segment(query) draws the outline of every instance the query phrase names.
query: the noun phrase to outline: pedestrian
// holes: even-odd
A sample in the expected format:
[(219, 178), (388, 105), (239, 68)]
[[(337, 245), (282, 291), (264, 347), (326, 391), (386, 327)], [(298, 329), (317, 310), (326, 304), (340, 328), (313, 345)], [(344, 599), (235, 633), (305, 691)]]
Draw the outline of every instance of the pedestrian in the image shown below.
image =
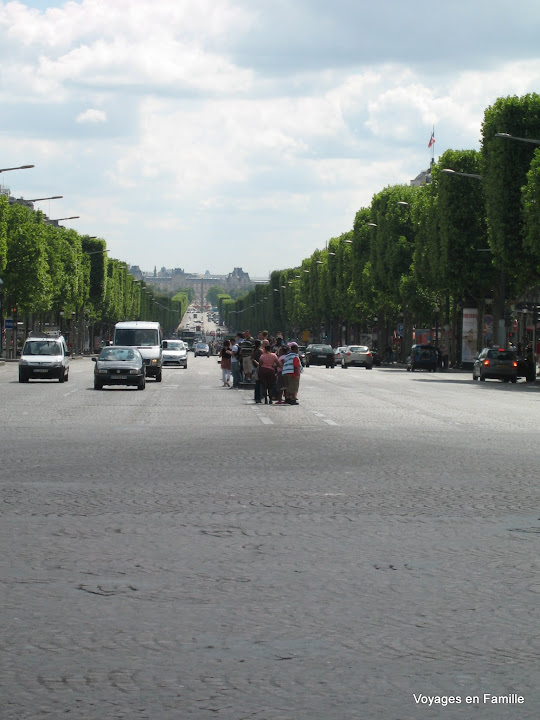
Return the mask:
[(285, 404), (284, 398), (285, 386), (285, 380), (282, 371), (285, 358), (287, 354), (287, 349), (285, 345), (282, 345), (277, 352), (278, 362), (274, 381), (273, 394), (279, 406)]
[(239, 385), (241, 374), (241, 365), (239, 356), (240, 346), (243, 336), (244, 335), (240, 332), (236, 335), (236, 340), (234, 344), (231, 349), (232, 351), (231, 363), (232, 379), (232, 388), (237, 390)]
[(251, 358), (254, 348), (254, 341), (251, 337), (249, 330), (245, 330), (242, 342), (240, 346), (240, 351), (239, 356), (242, 363), (242, 370), (245, 376), (245, 380), (249, 383), (253, 382), (252, 376), (253, 366)]
[(252, 374), (252, 378), (254, 381), (254, 399), (255, 403), (260, 404), (261, 402), (261, 389), (262, 389), (260, 377), (260, 365), (259, 361), (262, 354), (261, 341), (258, 339), (254, 341), (254, 349), (251, 356), (252, 366), (253, 369)]
[(278, 364), (278, 356), (272, 350), (268, 340), (263, 340), (262, 347), (262, 352), (259, 361), (259, 368), (258, 375), (262, 386), (261, 391), (261, 395), (264, 399), (264, 404), (272, 404), (272, 398), (276, 372)]
[(230, 381), (231, 379), (232, 350), (231, 349), (229, 340), (224, 340), (223, 346), (220, 352), (221, 363), (222, 379), (224, 387), (231, 387)]
[(297, 399), (301, 370), (301, 365), (298, 353), (298, 344), (295, 342), (291, 342), (288, 347), (288, 351), (284, 358), (282, 373), (284, 380), (286, 398), (285, 402), (292, 405), (299, 404)]

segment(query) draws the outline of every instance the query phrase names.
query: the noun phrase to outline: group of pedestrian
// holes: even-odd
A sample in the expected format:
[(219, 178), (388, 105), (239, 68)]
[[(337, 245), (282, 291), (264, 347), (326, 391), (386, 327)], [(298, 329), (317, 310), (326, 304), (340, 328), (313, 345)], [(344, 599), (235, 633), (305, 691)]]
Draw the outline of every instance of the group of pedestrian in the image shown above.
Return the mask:
[(255, 403), (285, 405), (283, 404), (297, 405), (299, 384), (302, 367), (298, 353), (298, 344), (293, 341), (285, 344), (282, 334), (278, 333), (275, 338), (269, 337), (268, 331), (261, 331), (256, 339), (251, 336), (250, 331), (238, 332), (235, 341), (232, 345), (229, 339), (224, 340), (220, 355), (223, 387), (238, 388), (241, 382), (253, 384)]

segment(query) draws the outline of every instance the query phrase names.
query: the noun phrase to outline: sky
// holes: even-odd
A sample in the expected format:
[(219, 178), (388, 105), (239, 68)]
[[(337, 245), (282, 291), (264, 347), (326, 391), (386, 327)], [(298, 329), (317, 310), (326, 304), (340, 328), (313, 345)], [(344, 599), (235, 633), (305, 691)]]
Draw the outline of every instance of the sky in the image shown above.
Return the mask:
[(34, 169), (0, 173), (0, 181), (16, 198), (64, 197), (35, 204), (52, 219), (80, 216), (61, 223), (83, 234), (105, 238), (111, 256), (143, 269), (180, 268), (192, 273), (226, 274), (238, 266), (255, 278), (266, 278), (273, 270), (295, 267), (330, 240), (351, 229), (358, 209), (369, 206), (373, 195), (390, 185), (407, 183), (430, 165), (429, 138), (435, 128), (435, 159), (447, 149), (479, 149), (484, 111), (500, 97), (540, 91), (540, 3), (536, 0), (428, 0), (414, 0), (407, 4), (393, 0), (91, 0), (0, 2), (0, 169), (34, 163)]

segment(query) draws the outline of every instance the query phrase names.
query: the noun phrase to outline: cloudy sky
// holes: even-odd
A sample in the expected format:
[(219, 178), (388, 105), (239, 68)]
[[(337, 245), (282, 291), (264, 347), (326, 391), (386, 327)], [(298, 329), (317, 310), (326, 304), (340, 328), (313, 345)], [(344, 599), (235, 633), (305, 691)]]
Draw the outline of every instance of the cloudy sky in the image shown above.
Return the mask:
[(374, 194), (390, 184), (407, 183), (430, 164), (428, 142), (434, 125), (436, 158), (446, 149), (478, 148), (484, 110), (499, 97), (540, 91), (540, 3), (536, 0), (413, 0), (409, 3), (386, 0), (95, 0), (0, 2), (0, 168), (33, 163), (36, 168), (0, 174), (0, 180), (17, 197), (64, 195), (63, 199), (36, 204), (53, 219), (77, 214), (81, 219), (62, 223), (80, 232), (105, 238), (112, 256), (151, 271), (155, 266), (224, 274), (239, 265), (253, 277), (266, 277), (272, 270), (295, 266), (331, 239), (350, 229), (357, 209), (368, 206)]

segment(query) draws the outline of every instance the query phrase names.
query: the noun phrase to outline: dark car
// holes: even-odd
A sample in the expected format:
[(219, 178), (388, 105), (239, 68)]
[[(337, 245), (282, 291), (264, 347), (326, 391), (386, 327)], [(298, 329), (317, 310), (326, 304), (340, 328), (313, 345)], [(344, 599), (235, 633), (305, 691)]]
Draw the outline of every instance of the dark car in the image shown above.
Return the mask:
[(306, 358), (305, 363), (306, 367), (313, 365), (323, 365), (327, 368), (335, 368), (335, 360), (333, 348), (329, 345), (323, 344), (312, 344), (307, 346), (306, 351)]
[(92, 358), (95, 363), (94, 372), (94, 389), (101, 390), (104, 385), (134, 385), (140, 390), (145, 390), (145, 369), (143, 357), (136, 347), (128, 346), (112, 346), (103, 348), (97, 358)]
[(485, 381), (487, 379), (498, 379), (504, 382), (509, 382), (516, 383), (518, 375), (518, 363), (514, 351), (501, 348), (492, 347), (490, 348), (484, 348), (476, 357), (474, 362), (472, 376), (473, 380)]
[(427, 370), (431, 372), (436, 372), (438, 361), (438, 354), (435, 346), (428, 344), (417, 344), (412, 346), (410, 354), (406, 362), (406, 367), (407, 371), (414, 371), (418, 369)]

